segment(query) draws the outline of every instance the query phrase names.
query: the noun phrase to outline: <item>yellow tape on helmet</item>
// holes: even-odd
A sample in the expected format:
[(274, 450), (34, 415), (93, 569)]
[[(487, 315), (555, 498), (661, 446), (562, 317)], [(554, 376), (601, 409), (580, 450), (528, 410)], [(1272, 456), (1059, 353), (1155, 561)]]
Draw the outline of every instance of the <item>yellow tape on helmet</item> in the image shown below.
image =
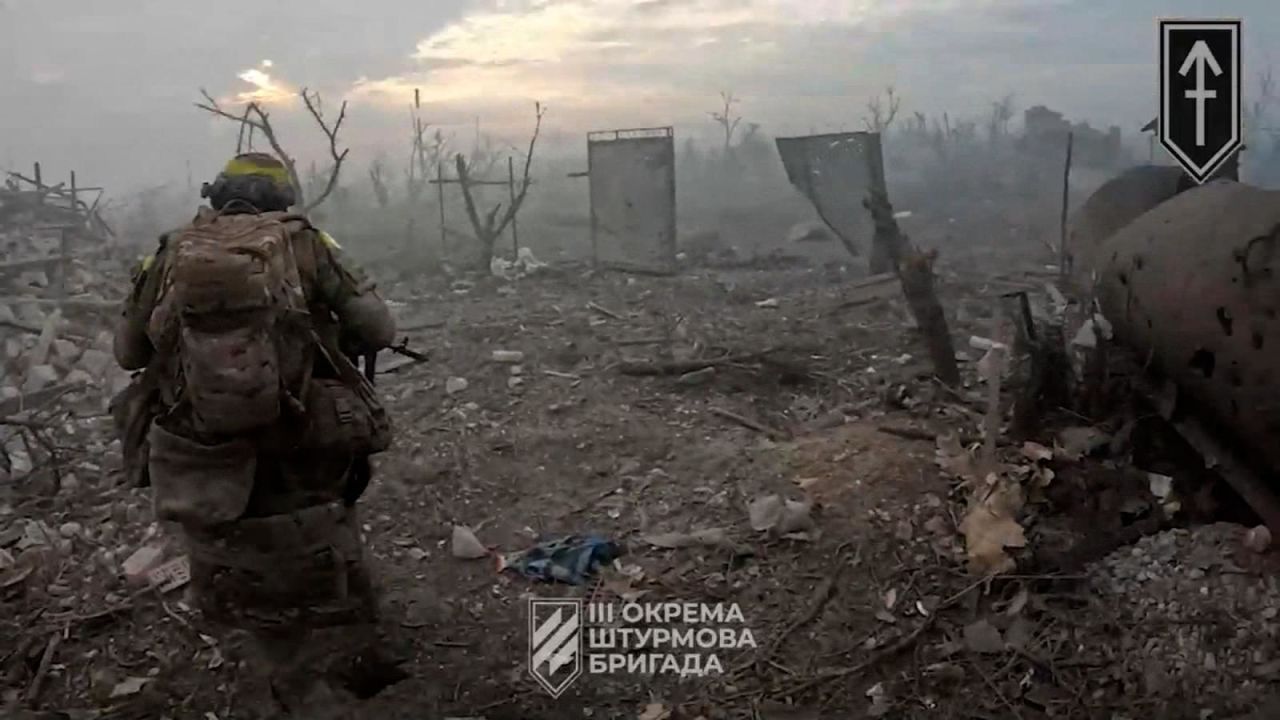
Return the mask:
[(229, 161), (223, 170), (223, 174), (229, 177), (249, 176), (254, 175), (269, 177), (276, 183), (286, 186), (290, 184), (287, 170), (277, 161), (264, 159), (260, 160), (251, 157), (239, 156)]
[(318, 233), (319, 237), (324, 244), (330, 248), (336, 250), (340, 250), (342, 249), (340, 245), (331, 235), (321, 229)]

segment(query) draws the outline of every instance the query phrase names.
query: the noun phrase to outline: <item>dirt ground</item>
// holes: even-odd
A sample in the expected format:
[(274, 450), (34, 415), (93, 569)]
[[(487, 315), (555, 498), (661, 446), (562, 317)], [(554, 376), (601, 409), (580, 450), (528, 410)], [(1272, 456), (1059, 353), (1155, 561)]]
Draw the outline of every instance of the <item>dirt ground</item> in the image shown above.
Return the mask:
[[(394, 448), (377, 459), (375, 482), (361, 504), (369, 546), (387, 591), (387, 622), (412, 646), (411, 677), (363, 703), (360, 718), (788, 718), (1230, 718), (1256, 709), (1272, 695), (1280, 660), (1280, 598), (1270, 556), (1244, 549), (1245, 525), (1159, 526), (1137, 542), (1105, 542), (1154, 505), (1145, 482), (1134, 482), (1122, 456), (1053, 461), (1051, 490), (1028, 504), (1019, 570), (985, 581), (968, 572), (959, 524), (965, 505), (958, 481), (938, 467), (935, 435), (979, 439), (983, 395), (968, 337), (989, 335), (1006, 291), (1043, 288), (1044, 270), (1015, 257), (996, 281), (959, 266), (944, 269), (942, 288), (969, 389), (956, 398), (937, 389), (904, 306), (893, 300), (842, 307), (854, 278), (837, 266), (700, 268), (669, 278), (591, 272), (580, 266), (551, 267), (518, 280), (433, 278), (386, 288), (411, 347), (431, 355), (423, 364), (385, 353), (378, 381), (400, 432)], [(76, 456), (76, 483), (38, 470), (0, 496), (0, 547), (37, 546), (40, 563), (16, 581), (11, 567), (0, 593), (0, 685), (11, 717), (248, 718), (247, 675), (176, 591), (163, 595), (122, 585), (118, 564), (155, 529), (144, 490), (121, 487), (108, 421), (92, 408), (51, 431)], [(724, 652), (724, 674), (699, 678), (586, 674), (554, 700), (527, 674), (529, 596), (739, 604), (758, 647)], [(457, 523), (498, 552), (518, 552), (547, 537), (593, 533), (617, 541), (628, 552), (587, 586), (537, 583), (497, 568), (494, 560), (453, 558), (449, 540)], [(809, 504), (812, 526), (787, 538), (751, 529), (748, 506), (770, 493)], [(741, 355), (706, 372), (652, 376), (628, 375), (626, 362)], [(655, 535), (717, 530), (715, 543), (677, 548), (654, 547)], [(1059, 413), (1037, 439), (1052, 448), (1057, 429), (1088, 422)], [(1092, 542), (1102, 549), (1073, 566), (1061, 559)], [(53, 531), (46, 543), (28, 542), (33, 524)], [(522, 352), (519, 363), (493, 361), (494, 350)]]

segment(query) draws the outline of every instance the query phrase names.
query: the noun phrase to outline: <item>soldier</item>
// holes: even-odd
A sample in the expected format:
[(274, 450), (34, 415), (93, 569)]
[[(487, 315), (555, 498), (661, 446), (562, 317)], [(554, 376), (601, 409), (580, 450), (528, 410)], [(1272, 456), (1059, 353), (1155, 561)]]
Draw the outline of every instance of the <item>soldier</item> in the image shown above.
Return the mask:
[[(126, 441), (127, 464), (149, 475), (157, 519), (177, 523), (192, 564), (192, 593), (208, 619), (252, 634), (269, 668), (270, 690), (283, 711), (319, 718), (316, 702), (330, 707), (345, 690), (365, 698), (404, 676), (374, 643), (378, 606), (374, 582), (367, 568), (354, 505), (368, 481), (367, 458), (390, 445), (390, 424), (370, 385), (346, 356), (346, 352), (373, 353), (393, 342), (394, 321), (371, 281), (342, 257), (337, 243), (301, 216), (286, 212), (296, 199), (285, 166), (272, 156), (254, 153), (236, 156), (201, 194), (210, 201), (188, 226), (162, 236), (158, 250), (142, 262), (115, 333), (115, 357), (126, 370), (143, 370), (133, 395), (147, 399), (119, 404), (135, 415), (123, 423), (134, 428), (132, 448)], [(323, 646), (336, 635), (337, 648)]]

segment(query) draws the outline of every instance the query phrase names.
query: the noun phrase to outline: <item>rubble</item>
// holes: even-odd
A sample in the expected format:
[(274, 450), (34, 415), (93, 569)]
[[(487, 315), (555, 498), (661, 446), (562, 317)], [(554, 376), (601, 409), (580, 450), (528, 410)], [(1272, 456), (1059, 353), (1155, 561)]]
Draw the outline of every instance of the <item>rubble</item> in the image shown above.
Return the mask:
[(1280, 649), (1275, 640), (1280, 633), (1280, 592), (1269, 578), (1241, 567), (1245, 559), (1236, 556), (1245, 529), (1235, 525), (1221, 523), (1190, 529), (1176, 529), (1143, 538), (1133, 546), (1120, 549), (1089, 569), (1090, 583), (1105, 596), (1124, 598), (1113, 621), (1119, 628), (1145, 628), (1141, 634), (1123, 633), (1117, 650), (1133, 660), (1142, 687), (1133, 689), (1155, 697), (1227, 697), (1244, 707), (1268, 694), (1270, 679), (1280, 667)]
[(0, 264), (0, 347), (5, 352), (0, 360), (0, 417), (26, 412), (64, 394), (69, 386), (94, 387), (105, 405), (105, 394), (122, 386), (128, 376), (117, 368), (111, 354), (110, 331), (102, 333), (103, 312), (116, 308), (127, 275), (122, 272), (103, 272), (122, 269), (123, 260), (111, 230), (96, 211), (102, 188), (78, 187), (73, 173), (69, 183), (45, 184), (38, 163), (31, 177), (12, 172), (0, 192), (0, 245), (5, 249), (5, 261)]

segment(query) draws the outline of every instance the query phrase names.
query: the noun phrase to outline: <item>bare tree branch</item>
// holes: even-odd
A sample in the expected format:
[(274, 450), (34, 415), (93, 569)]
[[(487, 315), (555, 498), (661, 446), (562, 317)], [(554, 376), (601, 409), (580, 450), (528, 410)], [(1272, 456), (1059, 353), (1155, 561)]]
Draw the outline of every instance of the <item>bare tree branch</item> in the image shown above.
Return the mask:
[(377, 157), (370, 164), (368, 171), (375, 199), (379, 207), (383, 209), (387, 208), (390, 202), (390, 194), (386, 183), (385, 174), (385, 164), (382, 157)]
[(883, 133), (892, 125), (900, 107), (900, 97), (896, 96), (894, 86), (888, 86), (885, 91), (885, 99), (887, 103), (887, 108), (883, 105), (879, 94), (866, 104), (870, 116), (863, 119), (864, 125), (869, 132)]
[(482, 244), (487, 242), (487, 227), (481, 223), (477, 212), (473, 195), (471, 189), (471, 182), (466, 162), (463, 154), (457, 153), (455, 160), (456, 170), (460, 187), (462, 188), (466, 212), (478, 239)]
[(303, 188), (298, 176), (293, 158), (281, 146), (270, 123), (269, 115), (255, 102), (248, 103), (242, 117), (232, 114), (223, 109), (206, 90), (199, 90), (207, 103), (195, 103), (196, 107), (216, 115), (233, 121), (243, 126), (247, 124), (251, 129), (259, 131), (266, 138), (274, 153), (286, 167), (288, 174), (299, 204), (302, 202)]
[(514, 219), (526, 198), (531, 182), (530, 172), (533, 155), (540, 132), (541, 122), (546, 110), (539, 101), (535, 106), (535, 125), (527, 148), (522, 176), (516, 193), (499, 220), (499, 212), (502, 208), (501, 202), (489, 211), (482, 222), (479, 216), (473, 192), (473, 183), (467, 161), (461, 153), (456, 155), (455, 163), (468, 217), (484, 252), (483, 260), (486, 266), (490, 262), (496, 241)]
[(320, 107), (321, 99), (318, 92), (310, 93), (303, 87), (301, 94), (307, 109), (325, 134), (329, 141), (329, 151), (334, 163), (327, 183), (324, 189), (316, 199), (305, 205), (305, 212), (309, 212), (321, 204), (331, 194), (337, 183), (343, 162), (349, 152), (349, 148), (345, 148), (339, 153), (337, 149), (337, 137), (344, 119), (347, 106), (346, 101), (342, 103), (339, 114), (331, 129), (324, 120)]
[(246, 105), (245, 111), (242, 117), (237, 140), (237, 154), (244, 152), (244, 145), (246, 130), (247, 129), (249, 134), (248, 139), (248, 147), (252, 149), (252, 140), (253, 126), (249, 124), (248, 120), (251, 107), (250, 105)]
[(253, 132), (259, 132), (266, 139), (276, 157), (283, 163), (295, 192), (297, 204), (304, 206), (304, 212), (312, 210), (325, 200), (336, 186), (341, 166), (350, 149), (337, 151), (338, 134), (345, 118), (346, 102), (342, 105), (338, 118), (331, 128), (325, 121), (320, 107), (321, 99), (318, 93), (312, 93), (304, 88), (301, 92), (301, 96), (308, 110), (328, 139), (333, 165), (327, 185), (317, 199), (309, 203), (304, 203), (304, 188), (298, 173), (295, 160), (282, 146), (271, 123), (269, 114), (256, 102), (248, 102), (242, 115), (238, 116), (227, 111), (203, 88), (199, 91), (206, 102), (193, 103), (197, 108), (238, 123), (241, 128), (237, 143), (237, 153), (245, 151), (243, 140), (248, 140), (248, 150), (252, 150)]
[(721, 127), (724, 134), (724, 148), (726, 155), (731, 151), (733, 135), (742, 120), (741, 116), (732, 116), (732, 106), (740, 101), (734, 97), (732, 91), (723, 91), (719, 94), (723, 103), (723, 110), (708, 113)]

